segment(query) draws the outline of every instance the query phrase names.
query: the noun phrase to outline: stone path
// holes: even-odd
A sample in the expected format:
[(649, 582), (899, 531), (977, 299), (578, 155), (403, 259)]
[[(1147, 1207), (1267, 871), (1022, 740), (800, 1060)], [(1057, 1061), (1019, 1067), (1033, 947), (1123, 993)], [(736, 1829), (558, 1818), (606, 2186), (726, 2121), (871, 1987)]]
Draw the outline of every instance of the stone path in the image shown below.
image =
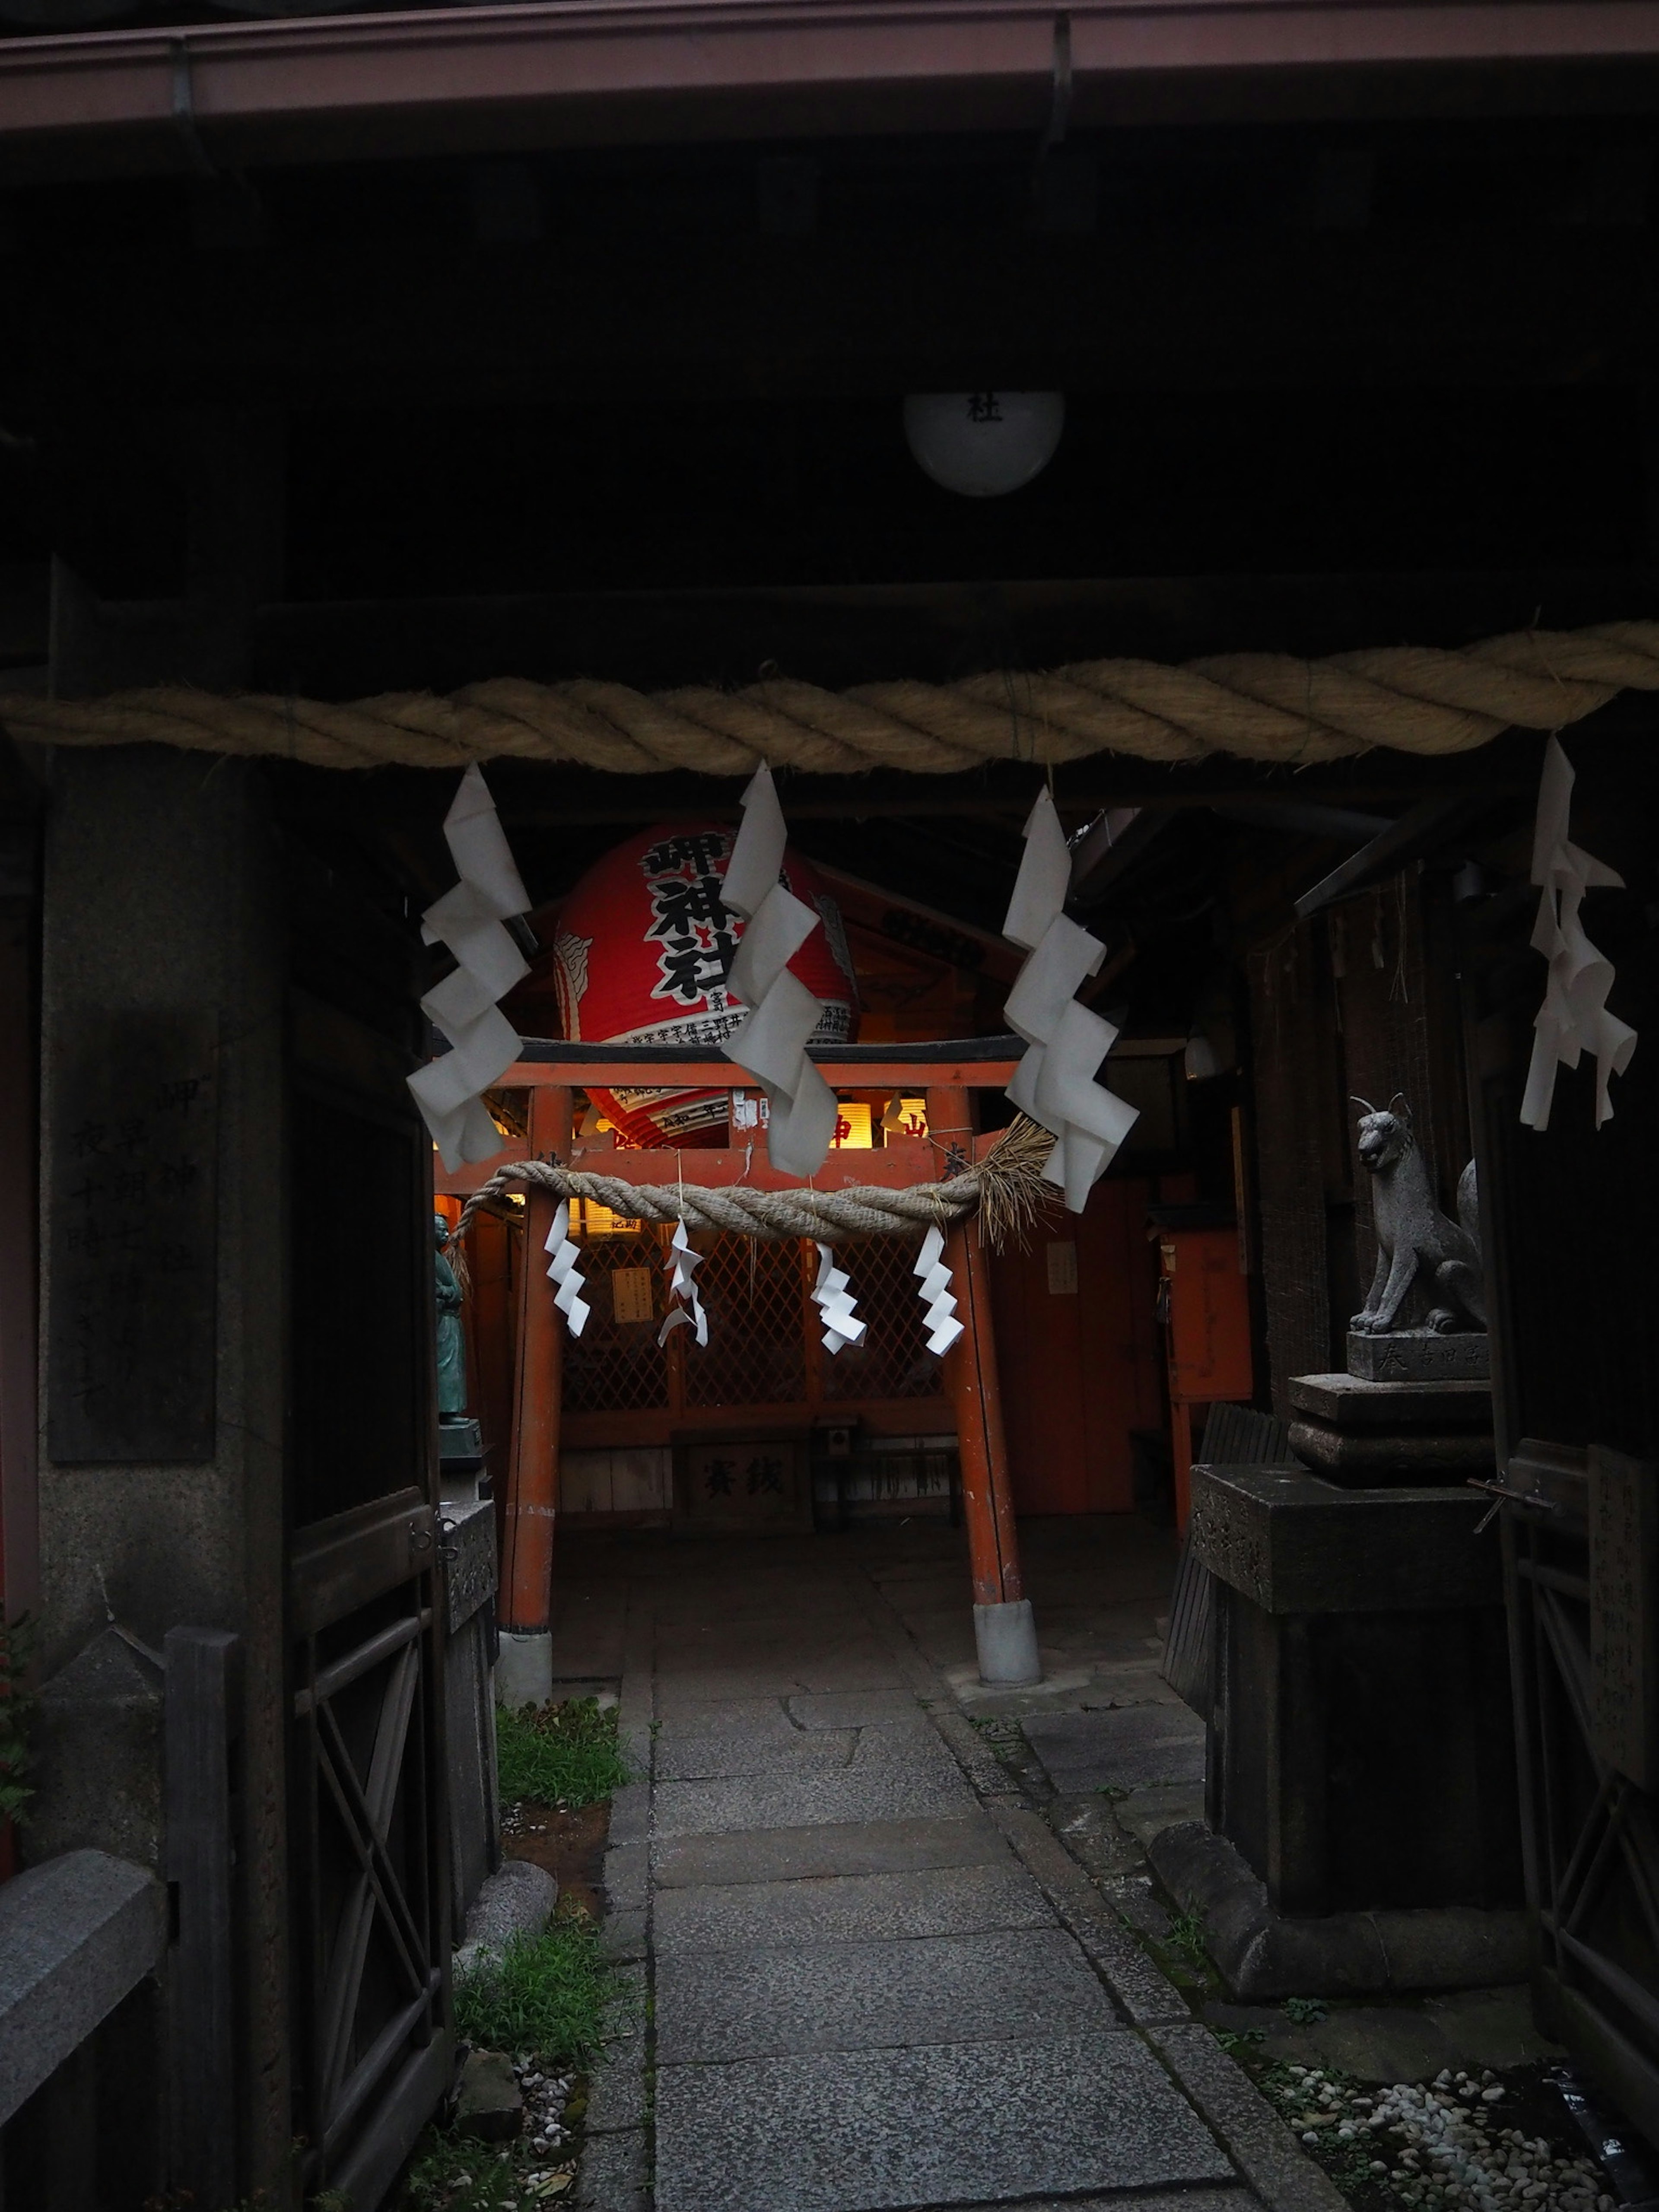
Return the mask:
[(615, 1800), (606, 1878), (611, 1943), (638, 1987), (635, 2018), (596, 2075), (578, 2202), (598, 2212), (870, 2212), (877, 2208), (1066, 2204), (1083, 2212), (1132, 2202), (1151, 2212), (1244, 2212), (1264, 2201), (1287, 2212), (1334, 2212), (1340, 2203), (994, 1759), (876, 1582), (830, 1546), (662, 1545), (629, 1549), (612, 1580), (578, 1599), (590, 1630), (605, 1618), (619, 1644), (623, 1736), (650, 1777)]

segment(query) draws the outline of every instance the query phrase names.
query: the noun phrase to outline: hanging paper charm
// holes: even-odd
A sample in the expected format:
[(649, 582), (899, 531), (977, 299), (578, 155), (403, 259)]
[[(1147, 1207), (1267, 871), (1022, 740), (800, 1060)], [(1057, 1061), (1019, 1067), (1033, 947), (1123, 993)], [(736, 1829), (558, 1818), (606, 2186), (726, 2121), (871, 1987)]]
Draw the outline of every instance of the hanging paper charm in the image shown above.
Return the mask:
[(860, 1343), (866, 1333), (866, 1323), (856, 1316), (848, 1275), (835, 1266), (833, 1248), (822, 1243), (817, 1244), (820, 1264), (811, 1297), (820, 1309), (823, 1320), (823, 1344), (831, 1354), (838, 1353), (846, 1345)]
[(722, 883), (721, 899), (747, 924), (727, 973), (728, 990), (751, 1010), (720, 1048), (763, 1090), (769, 1102), (768, 1147), (771, 1164), (784, 1172), (805, 1178), (817, 1173), (827, 1158), (838, 1117), (836, 1096), (805, 1049), (823, 1012), (822, 1003), (787, 965), (822, 920), (817, 912), (784, 888), (779, 879), (786, 843), (785, 825), (768, 767), (763, 763), (743, 794), (744, 817)]
[(495, 1157), (503, 1141), (481, 1097), (519, 1058), (521, 1041), (495, 1002), (527, 972), (527, 964), (503, 922), (530, 904), (482, 773), (475, 763), (468, 768), (445, 819), (444, 835), (460, 880), (424, 912), (422, 935), (427, 944), (443, 942), (459, 964), (421, 1000), (422, 1009), (448, 1040), (450, 1049), (408, 1078), (409, 1085), (448, 1170)]
[(557, 1208), (544, 1248), (552, 1255), (546, 1272), (556, 1285), (555, 1304), (564, 1315), (572, 1337), (580, 1337), (591, 1309), (581, 1295), (586, 1285), (580, 1271), (580, 1250), (568, 1237), (569, 1204), (562, 1200)]
[(956, 1301), (951, 1291), (951, 1271), (943, 1259), (944, 1235), (937, 1224), (927, 1230), (913, 1271), (920, 1279), (929, 1351), (942, 1356), (963, 1333), (964, 1324), (956, 1316)]
[(695, 1273), (704, 1257), (690, 1245), (684, 1217), (677, 1224), (670, 1248), (671, 1256), (667, 1264), (671, 1299), (680, 1302), (672, 1305), (659, 1332), (658, 1345), (664, 1345), (672, 1331), (682, 1326), (693, 1326), (699, 1347), (708, 1344), (708, 1320), (695, 1282)]
[(1541, 1132), (1548, 1124), (1559, 1065), (1575, 1068), (1583, 1052), (1593, 1055), (1597, 1070), (1596, 1127), (1612, 1117), (1609, 1079), (1626, 1071), (1637, 1045), (1637, 1031), (1609, 1012), (1605, 1003), (1615, 976), (1613, 963), (1589, 939), (1580, 921), (1581, 902), (1588, 888), (1624, 888), (1624, 878), (1570, 842), (1568, 830), (1574, 771), (1558, 740), (1552, 737), (1546, 750), (1535, 827), (1531, 879), (1542, 893), (1530, 944), (1549, 962), (1545, 1000), (1534, 1023), (1534, 1042), (1520, 1116), (1522, 1123)]
[(1139, 1115), (1096, 1078), (1119, 1032), (1114, 1026), (1076, 1000), (1074, 994), (1085, 978), (1098, 972), (1107, 948), (1062, 913), (1070, 878), (1070, 856), (1058, 816), (1047, 791), (1041, 793), (1026, 823), (1024, 852), (1004, 926), (1004, 935), (1029, 952), (1004, 1008), (1006, 1020), (1029, 1047), (1006, 1090), (1012, 1102), (1058, 1139), (1043, 1168), (1043, 1178), (1063, 1188), (1066, 1207), (1078, 1213)]

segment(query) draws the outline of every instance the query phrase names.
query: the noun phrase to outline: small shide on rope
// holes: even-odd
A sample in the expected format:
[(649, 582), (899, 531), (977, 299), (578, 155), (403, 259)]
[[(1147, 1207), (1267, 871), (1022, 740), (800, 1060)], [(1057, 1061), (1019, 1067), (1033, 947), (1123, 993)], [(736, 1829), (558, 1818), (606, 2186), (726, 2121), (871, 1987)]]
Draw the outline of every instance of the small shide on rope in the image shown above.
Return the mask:
[(985, 1240), (994, 1249), (1020, 1232), (1056, 1194), (1043, 1182), (1041, 1170), (1054, 1141), (1047, 1132), (1023, 1117), (1016, 1121), (978, 1165), (944, 1181), (898, 1189), (866, 1186), (828, 1192), (804, 1187), (781, 1192), (745, 1186), (650, 1185), (535, 1159), (501, 1167), (469, 1199), (449, 1242), (459, 1243), (481, 1206), (516, 1187), (546, 1189), (563, 1202), (583, 1199), (623, 1216), (776, 1241), (803, 1237), (832, 1243), (842, 1237), (922, 1232), (931, 1227), (948, 1227), (977, 1209)]

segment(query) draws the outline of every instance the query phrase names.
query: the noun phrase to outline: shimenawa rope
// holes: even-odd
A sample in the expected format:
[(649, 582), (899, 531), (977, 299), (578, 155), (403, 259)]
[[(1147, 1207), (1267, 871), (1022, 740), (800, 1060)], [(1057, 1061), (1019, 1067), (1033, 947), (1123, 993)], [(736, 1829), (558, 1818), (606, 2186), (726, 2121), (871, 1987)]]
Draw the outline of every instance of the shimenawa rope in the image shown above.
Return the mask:
[(1105, 751), (1161, 763), (1192, 762), (1216, 751), (1271, 763), (1309, 764), (1382, 746), (1425, 756), (1473, 750), (1511, 726), (1556, 731), (1592, 713), (1624, 689), (1659, 690), (1659, 623), (1628, 620), (1566, 632), (1518, 631), (1455, 649), (1393, 646), (1309, 659), (1278, 653), (1233, 653), (1168, 665), (1136, 659), (1096, 659), (1041, 673), (992, 672), (945, 686), (901, 679), (836, 692), (782, 677), (732, 691), (696, 686), (647, 695), (618, 684), (583, 678), (550, 684), (503, 677), (450, 694), (393, 693), (345, 703), (259, 696), (222, 696), (176, 684), (82, 702), (18, 695), (0, 698), (0, 718), (17, 738), (88, 745), (154, 742), (224, 754), (287, 757), (323, 768), (356, 769), (391, 763), (440, 769), (508, 757), (573, 763), (617, 775), (684, 770), (737, 777), (764, 761), (818, 774), (852, 774), (882, 767), (927, 775), (957, 773), (999, 758), (1057, 764)]
[(684, 1218), (690, 1229), (747, 1235), (768, 1241), (805, 1237), (833, 1243), (838, 1237), (900, 1234), (951, 1224), (978, 1208), (988, 1240), (994, 1245), (1021, 1229), (1054, 1194), (1041, 1179), (1041, 1165), (1054, 1142), (1048, 1133), (1022, 1117), (977, 1166), (939, 1182), (900, 1188), (860, 1186), (833, 1192), (803, 1187), (774, 1192), (749, 1186), (649, 1185), (537, 1159), (512, 1163), (497, 1170), (467, 1201), (449, 1242), (458, 1245), (480, 1206), (517, 1185), (599, 1204), (621, 1217), (669, 1223)]

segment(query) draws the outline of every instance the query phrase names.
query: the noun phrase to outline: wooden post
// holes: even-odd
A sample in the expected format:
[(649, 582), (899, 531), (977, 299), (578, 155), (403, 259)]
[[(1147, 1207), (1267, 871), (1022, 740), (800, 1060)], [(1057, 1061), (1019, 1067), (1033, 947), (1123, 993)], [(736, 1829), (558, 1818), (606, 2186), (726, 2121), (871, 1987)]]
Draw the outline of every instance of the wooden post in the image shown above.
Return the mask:
[[(550, 1691), (551, 1576), (557, 1489), (563, 1322), (556, 1310), (544, 1247), (557, 1206), (551, 1194), (532, 1188), (526, 1194), (524, 1247), (520, 1273), (512, 1441), (506, 1504), (500, 1607), (502, 1634), (500, 1694), (503, 1703), (544, 1702)], [(545, 1086), (530, 1092), (529, 1151), (533, 1157), (556, 1160), (568, 1155), (572, 1132), (571, 1093), (565, 1086)]]
[[(945, 1249), (963, 1334), (945, 1359), (945, 1379), (956, 1420), (981, 1677), (986, 1680), (1028, 1681), (1041, 1679), (1023, 1581), (1011, 1492), (988, 1267), (977, 1219), (972, 1217), (951, 1231)], [(941, 1145), (957, 1144), (971, 1159), (973, 1139), (967, 1090), (949, 1086), (927, 1093), (928, 1133)], [(1016, 1648), (1004, 1649), (1012, 1631)]]

